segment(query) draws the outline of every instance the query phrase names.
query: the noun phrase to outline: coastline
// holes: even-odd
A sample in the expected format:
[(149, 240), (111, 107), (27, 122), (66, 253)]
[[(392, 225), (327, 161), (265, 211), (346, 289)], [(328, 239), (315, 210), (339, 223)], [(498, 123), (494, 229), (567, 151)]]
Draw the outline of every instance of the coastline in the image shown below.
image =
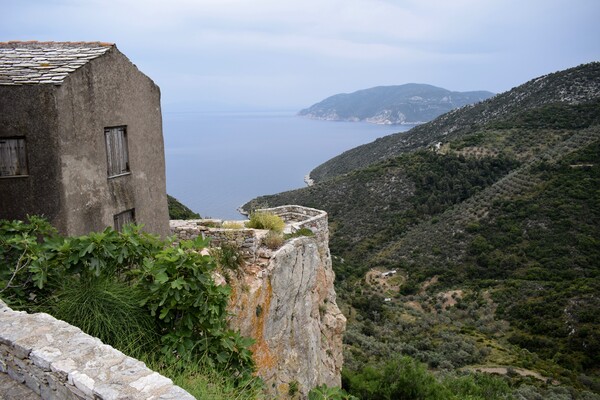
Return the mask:
[(314, 185), (314, 180), (310, 177), (310, 173), (309, 173), (304, 176), (304, 181), (307, 186), (309, 186), (309, 187)]

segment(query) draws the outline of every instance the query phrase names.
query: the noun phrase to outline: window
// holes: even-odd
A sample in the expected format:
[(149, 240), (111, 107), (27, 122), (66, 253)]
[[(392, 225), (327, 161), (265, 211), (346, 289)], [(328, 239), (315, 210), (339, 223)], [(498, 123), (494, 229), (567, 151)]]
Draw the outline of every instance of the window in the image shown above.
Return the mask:
[(129, 210), (125, 211), (118, 214), (114, 216), (114, 229), (119, 232), (122, 231), (123, 227), (128, 224), (132, 224), (135, 223), (135, 212), (134, 208)]
[(11, 176), (22, 176), (28, 174), (27, 168), (26, 155), (25, 138), (21, 137), (22, 138), (0, 138), (0, 177)]
[(122, 126), (118, 127), (105, 128), (105, 133), (107, 156), (107, 169), (108, 177), (112, 177), (125, 174), (129, 172), (129, 166), (128, 151), (126, 127)]

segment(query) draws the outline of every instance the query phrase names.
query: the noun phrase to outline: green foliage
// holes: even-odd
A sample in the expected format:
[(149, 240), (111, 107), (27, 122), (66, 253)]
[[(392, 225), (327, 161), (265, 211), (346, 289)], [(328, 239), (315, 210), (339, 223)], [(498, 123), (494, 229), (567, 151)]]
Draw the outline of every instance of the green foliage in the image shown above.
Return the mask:
[(288, 239), (305, 236), (306, 237), (311, 237), (315, 235), (313, 231), (311, 229), (307, 228), (302, 228), (292, 233), (284, 235), (284, 237), (286, 240)]
[(230, 371), (238, 381), (249, 380), (254, 366), (248, 346), (253, 342), (226, 327), (226, 309), (229, 287), (215, 285), (211, 275), (217, 265), (213, 258), (199, 253), (208, 243), (200, 239), (193, 241), (183, 241), (177, 246), (142, 232), (140, 227), (131, 225), (118, 232), (110, 229), (78, 237), (60, 237), (42, 220), (31, 216), (30, 223), (0, 221), (1, 253), (5, 256), (0, 268), (5, 299), (28, 310), (48, 310), (123, 350), (144, 351), (154, 354), (153, 343), (157, 334), (160, 338), (162, 358), (166, 362), (184, 360), (190, 363), (202, 359), (213, 368)]
[(284, 236), (280, 233), (273, 231), (269, 231), (262, 240), (263, 244), (270, 249), (275, 250), (279, 248), (283, 245), (284, 241)]
[(357, 374), (343, 370), (343, 384), (350, 393), (366, 400), (374, 399), (437, 400), (461, 400), (465, 399), (474, 400), (496, 400), (512, 398), (511, 394), (512, 390), (505, 379), (484, 374), (445, 375), (439, 379), (422, 365), (409, 357), (401, 357), (390, 360), (382, 365), (369, 365)]
[(382, 366), (366, 366), (360, 373), (351, 373), (347, 372), (343, 374), (343, 386), (352, 394), (364, 400), (379, 399), (391, 400), (396, 399), (416, 400), (420, 399), (445, 400), (451, 398), (450, 391), (437, 381), (433, 375), (426, 370), (425, 366), (416, 362), (407, 356), (391, 360)]
[(265, 399), (263, 392), (263, 383), (261, 379), (257, 377), (252, 377), (242, 381), (233, 376), (227, 371), (222, 371), (216, 370), (208, 363), (203, 359), (193, 363), (179, 361), (173, 364), (166, 365), (151, 358), (147, 363), (150, 368), (172, 379), (174, 384), (178, 385), (198, 399), (223, 400), (228, 400), (232, 399), (241, 400), (252, 400)]
[(210, 275), (217, 265), (211, 257), (199, 254), (199, 250), (207, 245), (207, 241), (199, 238), (194, 241), (181, 241), (179, 247), (166, 247), (154, 254), (153, 258), (146, 258), (142, 267), (143, 274), (139, 284), (148, 294), (143, 303), (149, 308), (153, 316), (157, 316), (162, 338), (162, 354), (167, 357), (173, 356), (177, 358), (190, 359), (203, 356), (218, 368), (226, 368), (233, 371), (238, 375), (246, 377), (252, 372), (253, 364), (250, 352), (247, 348), (252, 344), (251, 340), (243, 337), (227, 328), (225, 321), (227, 301), (230, 290), (227, 286), (217, 286)]
[(578, 104), (566, 104), (556, 103), (547, 105), (520, 113), (506, 120), (495, 122), (489, 126), (501, 129), (519, 128), (536, 129), (579, 129), (586, 128), (594, 124), (600, 123), (600, 100), (596, 99), (589, 102)]
[(0, 227), (0, 282), (0, 295), (2, 299), (13, 307), (20, 308), (36, 298), (38, 289), (34, 281), (38, 274), (33, 272), (40, 270), (37, 261), (43, 251), (43, 245), (42, 238), (51, 238), (56, 236), (57, 232), (47, 221), (35, 216), (28, 216), (28, 222), (0, 220)]
[(281, 217), (272, 213), (266, 212), (262, 212), (258, 211), (251, 214), (249, 220), (246, 224), (248, 228), (261, 229), (267, 229), (276, 232), (281, 233), (285, 227), (285, 223)]
[(288, 390), (288, 395), (292, 397), (298, 393), (299, 391), (299, 382), (294, 380), (289, 383)]
[(223, 268), (235, 271), (244, 266), (245, 262), (240, 251), (239, 247), (233, 244), (227, 243), (223, 243), (220, 247), (216, 248), (211, 248), (210, 251), (211, 256), (215, 259), (218, 265)]
[(314, 388), (309, 392), (308, 396), (308, 400), (358, 400), (358, 398), (349, 394), (345, 391), (339, 387), (329, 387), (326, 385), (321, 385)]
[(57, 318), (79, 327), (85, 332), (122, 351), (130, 356), (139, 357), (158, 348), (158, 332), (156, 331), (154, 319), (140, 304), (145, 295), (138, 289), (122, 282), (104, 277), (89, 279), (80, 279), (76, 276), (68, 276), (54, 294), (55, 300), (50, 305), (48, 312)]
[[(520, 398), (594, 398), (580, 390), (600, 391), (599, 326), (600, 194), (600, 102), (598, 98), (600, 63), (592, 63), (534, 80), (483, 103), (455, 111), (405, 133), (391, 135), (344, 153), (314, 170), (311, 175), (318, 183), (310, 187), (261, 198), (250, 203), (267, 203), (272, 207), (285, 204), (300, 204), (328, 211), (338, 301), (348, 321), (345, 343), (345, 374), (361, 373), (367, 365), (379, 372), (382, 362), (392, 354), (408, 355), (436, 370), (453, 371), (471, 365), (504, 366), (538, 371), (545, 379), (523, 378), (517, 371), (510, 378), (511, 385), (529, 385)], [(402, 269), (407, 279), (400, 287), (369, 285), (362, 279), (367, 271), (373, 268)], [(543, 386), (548, 378), (570, 386), (571, 397)], [(460, 288), (467, 294), (454, 305), (447, 304), (443, 294)], [(565, 96), (581, 99), (575, 105), (563, 102)], [(463, 397), (483, 395), (474, 392)]]
[(503, 399), (510, 398), (510, 394), (512, 390), (509, 385), (507, 379), (487, 374), (468, 374), (464, 375), (453, 375), (445, 376), (442, 380), (442, 384), (458, 399), (480, 399), (484, 400), (493, 399)]
[(169, 217), (170, 219), (175, 220), (199, 219), (201, 218), (199, 214), (194, 212), (186, 206), (184, 205), (175, 198), (167, 194)]

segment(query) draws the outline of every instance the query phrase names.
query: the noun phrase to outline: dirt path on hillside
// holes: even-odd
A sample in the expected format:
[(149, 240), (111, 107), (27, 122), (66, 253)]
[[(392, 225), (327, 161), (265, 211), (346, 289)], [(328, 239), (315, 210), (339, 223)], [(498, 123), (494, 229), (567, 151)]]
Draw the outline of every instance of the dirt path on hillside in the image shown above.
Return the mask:
[[(504, 367), (466, 367), (465, 369), (477, 372), (489, 373), (494, 374), (507, 375), (510, 368), (516, 373), (524, 377), (529, 376), (545, 382), (546, 382), (551, 378), (545, 377), (537, 372), (531, 370), (520, 368)], [(555, 380), (551, 380), (553, 385), (559, 384), (559, 382)]]

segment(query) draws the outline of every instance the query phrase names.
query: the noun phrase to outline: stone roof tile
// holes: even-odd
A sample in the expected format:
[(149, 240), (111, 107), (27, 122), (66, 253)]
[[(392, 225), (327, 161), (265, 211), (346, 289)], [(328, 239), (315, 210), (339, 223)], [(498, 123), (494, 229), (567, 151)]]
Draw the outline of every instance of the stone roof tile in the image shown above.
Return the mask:
[(13, 41), (9, 42), (0, 42), (0, 85), (49, 84), (60, 85), (69, 74), (94, 59), (106, 53), (115, 44), (99, 42), (40, 42), (34, 41), (28, 42)]

